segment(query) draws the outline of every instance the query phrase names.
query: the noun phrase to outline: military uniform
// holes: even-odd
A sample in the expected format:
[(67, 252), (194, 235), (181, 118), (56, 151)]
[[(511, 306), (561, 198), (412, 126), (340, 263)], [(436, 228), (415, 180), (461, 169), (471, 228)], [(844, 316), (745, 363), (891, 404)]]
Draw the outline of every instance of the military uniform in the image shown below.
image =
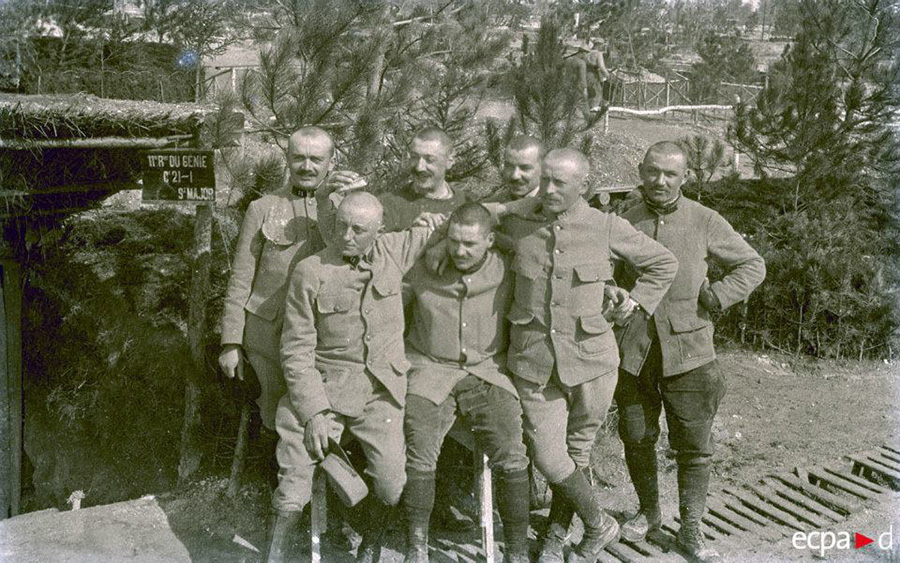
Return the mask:
[(677, 261), (665, 248), (636, 230), (619, 217), (595, 210), (580, 198), (570, 209), (553, 220), (532, 221), (513, 215), (505, 219), (516, 242), (514, 302), (508, 318), (512, 324), (508, 362), (527, 418), (526, 433), (534, 443), (534, 463), (552, 484), (563, 479), (577, 468), (587, 466), (595, 435), (606, 415), (615, 385), (619, 357), (611, 327), (601, 313), (605, 283), (612, 278), (613, 260), (624, 260), (642, 273), (630, 296), (645, 310), (652, 313), (667, 290), (677, 268)]
[(274, 429), (276, 408), (285, 388), (281, 367), (279, 347), (285, 294), (290, 273), (299, 261), (325, 247), (317, 227), (317, 215), (318, 203), (314, 197), (294, 196), (288, 187), (276, 193), (265, 195), (251, 203), (244, 217), (235, 252), (231, 275), (224, 302), (221, 345), (240, 345), (260, 380), (261, 392), (258, 402), (262, 419), (266, 427)]
[(421, 534), (427, 529), (434, 498), (434, 474), (444, 438), (459, 415), (473, 432), (476, 441), (488, 456), (498, 482), (498, 504), (506, 538), (506, 553), (527, 554), (527, 536), (529, 501), (528, 463), (522, 433), (522, 413), (515, 389), (506, 371), (507, 324), (505, 318), (512, 296), (512, 273), (508, 266), (508, 258), (491, 249), (475, 271), (459, 272), (451, 263), (440, 273), (432, 273), (421, 261), (406, 277), (414, 296), (412, 321), (407, 342), (411, 365), (405, 422), (408, 484), (403, 498), (410, 530), (410, 545), (418, 541), (423, 549), (427, 542)]
[[(644, 201), (622, 214), (635, 228), (668, 248), (679, 260), (679, 269), (674, 281), (650, 319), (642, 317), (630, 323), (620, 336), (622, 360), (615, 398), (619, 409), (619, 432), (625, 446), (626, 459), (643, 511), (655, 518), (659, 513), (655, 446), (660, 433), (659, 418), (664, 404), (668, 424), (670, 445), (676, 452), (682, 526), (698, 525), (704, 510), (709, 478), (709, 464), (713, 449), (711, 428), (720, 401), (725, 392), (725, 382), (716, 365), (710, 312), (701, 302), (700, 291), (711, 291), (722, 310), (747, 298), (765, 277), (764, 261), (737, 232), (718, 213), (681, 195), (676, 204), (665, 211), (653, 211)], [(710, 258), (725, 267), (726, 275), (707, 287), (707, 269)], [(623, 287), (631, 287), (634, 276), (624, 267), (616, 276)]]
[(445, 199), (434, 199), (425, 197), (417, 192), (411, 185), (407, 185), (395, 192), (380, 193), (379, 198), (384, 208), (384, 222), (385, 230), (389, 232), (398, 231), (409, 228), (421, 213), (449, 214), (469, 199), (463, 191), (451, 188), (452, 197)]
[(388, 233), (379, 237), (370, 253), (355, 265), (343, 258), (338, 247), (328, 248), (302, 261), (292, 276), (285, 306), (285, 320), (281, 344), (287, 392), (278, 405), (277, 428), (280, 438), (277, 454), (280, 470), (278, 488), (273, 496), (273, 507), (279, 511), (298, 511), (310, 500), (312, 475), (315, 464), (303, 444), (304, 424), (315, 415), (324, 412), (336, 423), (335, 440), (345, 428), (360, 442), (367, 458), (367, 474), (372, 478), (375, 493), (385, 504), (394, 505), (399, 499), (405, 479), (402, 417), (407, 385), (406, 373), (409, 366), (403, 345), (402, 279), (425, 248), (431, 229), (417, 227), (401, 233)]

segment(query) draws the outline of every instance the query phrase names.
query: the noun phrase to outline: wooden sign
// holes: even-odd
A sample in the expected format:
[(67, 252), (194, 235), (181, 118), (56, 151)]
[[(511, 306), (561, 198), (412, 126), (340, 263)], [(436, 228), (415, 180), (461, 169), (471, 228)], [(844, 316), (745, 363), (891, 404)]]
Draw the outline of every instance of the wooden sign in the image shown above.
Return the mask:
[(216, 196), (214, 166), (214, 150), (176, 149), (147, 150), (141, 154), (141, 163), (143, 175), (142, 200), (182, 201), (193, 202), (214, 202)]

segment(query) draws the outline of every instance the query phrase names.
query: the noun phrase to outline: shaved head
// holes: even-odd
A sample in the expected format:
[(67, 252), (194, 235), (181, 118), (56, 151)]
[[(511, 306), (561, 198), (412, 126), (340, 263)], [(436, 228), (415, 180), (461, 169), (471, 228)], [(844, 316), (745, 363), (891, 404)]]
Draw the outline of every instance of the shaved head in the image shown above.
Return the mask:
[(554, 163), (559, 164), (571, 169), (581, 181), (585, 180), (590, 170), (590, 165), (586, 156), (581, 152), (577, 150), (569, 148), (561, 148), (549, 151), (543, 160), (547, 163)]
[(541, 142), (535, 137), (528, 135), (517, 135), (511, 140), (507, 146), (508, 150), (522, 151), (530, 149), (542, 150)]
[(383, 206), (377, 197), (367, 192), (355, 191), (349, 193), (343, 200), (339, 209), (355, 216), (364, 216), (371, 220), (376, 220), (380, 223), (383, 217)]
[(646, 161), (648, 156), (653, 155), (666, 158), (673, 157), (681, 158), (685, 162), (687, 161), (687, 157), (684, 151), (677, 143), (670, 141), (662, 141), (654, 144), (649, 147), (645, 155), (644, 160)]
[(333, 139), (325, 130), (318, 127), (310, 126), (301, 128), (294, 132), (289, 139), (289, 150), (295, 153), (298, 146), (305, 140), (315, 140), (327, 143), (329, 150), (329, 159), (334, 155), (334, 146)]
[(429, 141), (439, 141), (446, 151), (451, 152), (453, 148), (453, 143), (449, 136), (445, 131), (437, 127), (431, 126), (420, 129), (414, 135), (412, 140)]

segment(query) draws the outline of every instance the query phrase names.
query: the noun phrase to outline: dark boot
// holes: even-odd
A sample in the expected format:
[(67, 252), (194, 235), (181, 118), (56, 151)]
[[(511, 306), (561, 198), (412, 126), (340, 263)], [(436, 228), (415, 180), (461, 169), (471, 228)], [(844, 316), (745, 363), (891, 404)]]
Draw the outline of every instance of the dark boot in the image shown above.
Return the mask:
[(568, 477), (557, 484), (557, 488), (571, 504), (575, 512), (581, 519), (584, 525), (584, 534), (582, 540), (569, 555), (567, 563), (595, 563), (601, 551), (608, 545), (618, 539), (619, 527), (615, 519), (604, 511), (600, 506), (599, 498), (582, 471), (576, 470)]
[(625, 452), (626, 464), (638, 498), (640, 507), (638, 513), (626, 520), (621, 527), (621, 534), (624, 539), (635, 542), (658, 535), (661, 525), (661, 515), (659, 505), (657, 457), (654, 446), (636, 445), (626, 445)]
[(498, 472), (497, 501), (500, 517), (503, 525), (505, 545), (504, 558), (505, 563), (529, 563), (527, 535), (530, 513), (530, 489), (531, 485), (528, 470), (523, 469), (518, 471), (508, 472)]
[(273, 510), (270, 515), (270, 519), (267, 530), (267, 545), (260, 561), (266, 563), (281, 563), (290, 560), (289, 554), (290, 548), (296, 536), (297, 528), (301, 518), (302, 511), (279, 511)]
[(429, 562), (428, 545), (428, 529), (435, 496), (435, 473), (407, 469), (407, 481), (401, 502), (406, 522), (407, 545), (404, 563), (425, 563)]
[(357, 514), (360, 520), (359, 529), (363, 538), (357, 550), (356, 563), (376, 563), (380, 561), (383, 543), (388, 527), (397, 518), (396, 508), (385, 504), (371, 494), (362, 501), (357, 510)]
[(537, 563), (564, 563), (565, 559), (563, 550), (569, 538), (568, 530), (574, 514), (574, 509), (556, 485), (550, 484), (552, 495), (547, 527), (541, 539), (541, 548)]
[(721, 560), (718, 552), (713, 548), (707, 545), (700, 527), (701, 519), (705, 511), (705, 506), (710, 474), (709, 456), (690, 456), (679, 454), (678, 463), (679, 506), (681, 521), (681, 526), (676, 536), (676, 548), (690, 561), (698, 563), (706, 563)]

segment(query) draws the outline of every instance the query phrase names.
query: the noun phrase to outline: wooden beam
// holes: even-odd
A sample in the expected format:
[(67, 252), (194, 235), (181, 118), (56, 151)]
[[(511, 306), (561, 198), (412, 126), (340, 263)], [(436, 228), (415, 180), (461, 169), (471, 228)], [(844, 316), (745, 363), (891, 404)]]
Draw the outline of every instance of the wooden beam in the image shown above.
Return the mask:
[(189, 141), (195, 137), (192, 135), (175, 135), (166, 137), (154, 138), (106, 137), (67, 139), (0, 139), (0, 148), (19, 150), (29, 150), (47, 148), (74, 148), (97, 149), (130, 148), (136, 149), (149, 148), (163, 148)]
[(21, 330), (21, 281), (19, 265), (11, 260), (1, 260), (0, 265), (0, 321), (0, 373), (0, 445), (0, 513), (0, 520), (19, 514), (21, 489), (23, 392), (22, 385)]
[(32, 191), (10, 190), (0, 189), (0, 198), (15, 197), (38, 197), (44, 195), (51, 195), (64, 193), (115, 192), (132, 189), (141, 189), (143, 185), (136, 182), (126, 182), (109, 182), (55, 186)]

